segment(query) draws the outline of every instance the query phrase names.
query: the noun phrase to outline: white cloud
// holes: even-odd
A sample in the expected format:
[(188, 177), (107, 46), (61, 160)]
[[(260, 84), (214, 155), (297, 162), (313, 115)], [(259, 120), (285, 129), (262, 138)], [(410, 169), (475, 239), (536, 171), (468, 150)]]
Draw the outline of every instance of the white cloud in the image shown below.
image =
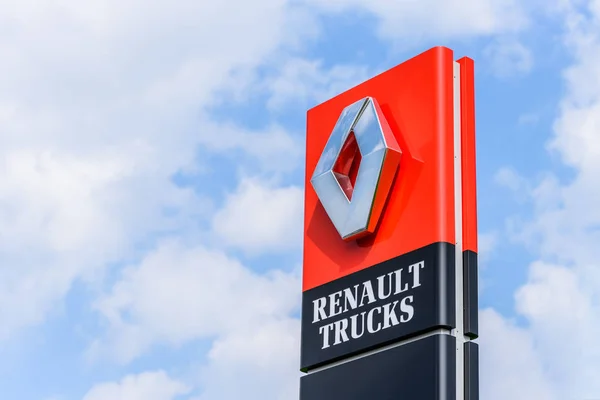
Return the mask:
[(299, 370), (299, 351), (300, 347), (299, 334), (300, 325), (297, 319), (286, 319), (265, 324), (259, 327), (252, 328), (247, 331), (240, 331), (222, 338), (215, 343), (209, 354), (209, 364), (203, 372), (200, 384), (203, 394), (195, 400), (232, 399), (267, 400), (287, 400), (299, 398), (299, 381), (301, 374)]
[(381, 35), (404, 43), (430, 39), (453, 38), (481, 35), (490, 35), (507, 32), (514, 32), (523, 28), (528, 22), (521, 2), (514, 0), (454, 0), (398, 1), (376, 0), (367, 1), (355, 0), (307, 0), (312, 4), (330, 12), (365, 10), (376, 16), (380, 21), (379, 30)]
[(550, 386), (541, 361), (539, 357), (539, 352), (535, 347), (535, 339), (530, 332), (517, 326), (513, 322), (508, 321), (492, 309), (487, 309), (480, 312), (481, 335), (478, 341), (480, 345), (480, 363), (481, 389), (480, 398), (490, 400), (503, 400), (507, 399), (522, 400), (540, 399), (546, 400), (563, 399), (555, 394)]
[[(154, 252), (146, 256), (139, 265), (125, 269), (120, 279), (107, 294), (97, 301), (96, 308), (109, 324), (106, 336), (92, 345), (90, 356), (95, 357), (106, 354), (121, 362), (130, 362), (155, 343), (166, 343), (175, 346), (198, 339), (209, 339), (223, 336), (226, 341), (237, 335), (256, 331), (261, 327), (285, 321), (298, 306), (300, 288), (299, 277), (294, 273), (284, 273), (276, 269), (263, 275), (256, 274), (225, 254), (200, 247), (187, 247), (176, 242), (164, 243)], [(217, 346), (215, 355), (224, 354)]]
[(207, 123), (203, 128), (206, 134), (199, 138), (199, 142), (205, 149), (225, 155), (229, 155), (232, 162), (238, 162), (240, 151), (258, 161), (263, 171), (268, 172), (288, 172), (293, 171), (300, 167), (304, 153), (304, 146), (297, 136), (292, 135), (280, 126), (274, 124), (258, 131), (249, 130), (242, 127), (227, 123)]
[(495, 183), (502, 187), (506, 188), (511, 191), (515, 199), (521, 202), (529, 201), (532, 191), (532, 187), (531, 183), (512, 167), (501, 167), (494, 176)]
[(5, 322), (0, 332), (0, 336), (8, 337), (14, 328), (41, 321), (56, 299), (62, 297), (75, 278), (92, 274), (110, 260), (115, 260), (146, 234), (178, 226), (183, 229), (190, 224), (180, 215), (167, 216), (161, 212), (162, 207), (186, 208), (190, 215), (201, 214), (205, 201), (193, 195), (190, 191), (174, 187), (162, 170), (152, 176), (153, 168), (142, 161), (146, 156), (143, 148), (128, 147), (124, 144), (120, 150), (98, 152), (85, 157), (59, 151), (14, 150), (5, 155), (4, 167), (0, 171), (0, 247), (2, 251), (0, 267), (0, 315)]
[[(311, 59), (303, 58), (293, 55), (283, 55), (269, 62), (267, 70), (261, 75), (255, 72), (241, 71), (235, 71), (231, 80), (219, 94), (216, 99), (217, 103), (225, 108), (230, 101), (238, 104), (253, 101), (252, 96), (260, 95), (266, 97), (266, 105), (269, 112), (277, 113), (300, 109), (305, 110), (318, 104), (366, 80), (375, 74), (364, 65), (350, 64), (342, 64), (326, 65), (322, 59)], [(240, 85), (240, 80), (245, 83)]]
[(268, 79), (265, 83), (266, 89), (270, 94), (268, 106), (274, 109), (280, 109), (292, 102), (299, 102), (303, 106), (311, 107), (332, 97), (360, 83), (370, 77), (365, 67), (350, 65), (338, 65), (328, 68), (324, 67), (321, 61), (293, 58), (286, 61), (277, 75)]
[(498, 245), (498, 232), (494, 231), (490, 231), (488, 232), (480, 232), (478, 236), (478, 268), (480, 272), (478, 274), (478, 288), (480, 296), (487, 291), (487, 289), (490, 284), (482, 271), (485, 271), (488, 267), (488, 263), (494, 254)]
[(565, 76), (567, 87), (567, 92), (560, 105), (560, 115), (555, 121), (553, 137), (549, 144), (549, 149), (561, 158), (566, 165), (573, 168), (574, 176), (569, 182), (563, 182), (556, 176), (548, 174), (536, 185), (528, 184), (528, 188), (535, 210), (535, 216), (527, 224), (518, 227), (528, 241), (535, 241), (545, 259), (558, 260), (569, 265), (583, 265), (596, 262), (600, 253), (596, 244), (600, 236), (600, 232), (597, 228), (600, 221), (600, 182), (598, 178), (600, 171), (600, 140), (597, 134), (600, 123), (600, 56), (600, 25), (594, 15), (600, 15), (595, 2), (589, 3), (590, 10), (566, 7), (570, 4), (566, 2), (564, 11), (567, 30), (565, 41), (574, 53), (574, 63), (566, 71)]
[(497, 171), (494, 177), (495, 182), (500, 185), (508, 188), (513, 191), (517, 191), (521, 189), (527, 183), (519, 174), (519, 173), (512, 168), (508, 167), (503, 167)]
[(94, 343), (89, 353), (93, 357), (106, 356), (121, 362), (130, 362), (155, 344), (162, 343), (173, 346), (204, 339), (213, 341), (205, 362), (193, 382), (201, 394), (195, 400), (229, 399), (284, 400), (297, 397), (299, 381), (299, 320), (291, 315), (298, 310), (300, 297), (300, 280), (297, 272), (289, 273), (273, 270), (264, 274), (256, 274), (225, 254), (199, 247), (186, 247), (174, 241), (162, 245), (139, 264), (126, 269), (120, 279), (109, 292), (96, 303), (97, 309), (105, 319), (108, 329), (104, 337)]
[(119, 382), (108, 382), (95, 385), (83, 398), (83, 400), (174, 400), (185, 394), (190, 393), (190, 388), (186, 385), (169, 377), (164, 371), (158, 371), (154, 372), (146, 372), (136, 375), (128, 375)]
[(529, 126), (536, 125), (539, 121), (541, 116), (537, 113), (531, 112), (530, 113), (526, 113), (519, 115), (517, 123), (521, 126)]
[(303, 190), (296, 186), (278, 187), (271, 184), (254, 179), (243, 179), (236, 192), (228, 196), (223, 206), (215, 215), (213, 221), (213, 230), (224, 244), (241, 249), (249, 253), (276, 252), (287, 251), (298, 248), (301, 244), (303, 220)]
[(530, 266), (528, 281), (515, 293), (516, 312), (525, 322), (520, 324), (507, 320), (492, 310), (484, 310), (481, 314), (481, 360), (482, 396), (487, 399), (542, 399), (546, 400), (571, 398), (576, 399), (594, 399), (600, 392), (600, 383), (596, 378), (600, 373), (597, 361), (600, 356), (600, 347), (597, 343), (600, 327), (597, 316), (600, 312), (600, 274), (593, 268), (566, 267), (537, 261)]
[[(534, 248), (539, 258), (529, 266), (529, 275), (526, 283), (515, 294), (516, 310), (524, 322), (521, 328), (512, 327), (518, 334), (511, 343), (501, 338), (502, 326), (511, 326), (510, 322), (488, 318), (488, 333), (496, 329), (486, 341), (501, 349), (488, 364), (486, 389), (503, 391), (494, 384), (498, 366), (510, 363), (513, 357), (518, 357), (519, 365), (514, 366), (514, 376), (505, 380), (527, 391), (527, 398), (560, 399), (586, 399), (597, 398), (600, 390), (598, 359), (600, 355), (600, 347), (597, 338), (600, 333), (600, 323), (597, 317), (600, 313), (600, 249), (598, 245), (600, 238), (600, 177), (600, 140), (597, 134), (600, 123), (600, 33), (600, 2), (576, 3), (561, 2), (566, 28), (565, 42), (574, 53), (574, 63), (565, 73), (567, 92), (561, 104), (560, 113), (555, 123), (554, 135), (549, 146), (574, 172), (573, 178), (566, 182), (549, 173), (538, 184), (531, 184), (507, 172), (501, 180), (514, 188), (525, 188), (534, 208), (534, 216), (513, 225), (515, 236)], [(506, 393), (495, 398), (518, 398), (519, 394)]]
[(530, 269), (529, 282), (517, 292), (516, 298), (518, 311), (527, 318), (540, 348), (540, 358), (548, 370), (548, 374), (559, 398), (592, 398), (600, 393), (600, 382), (594, 378), (600, 375), (600, 367), (597, 363), (600, 352), (600, 346), (596, 343), (600, 330), (600, 323), (597, 318), (600, 308), (600, 304), (597, 300), (600, 295), (600, 273), (539, 262), (535, 262)]
[(484, 49), (483, 54), (491, 69), (492, 73), (499, 77), (504, 78), (528, 73), (532, 70), (534, 62), (533, 56), (530, 50), (517, 40), (513, 38), (497, 38)]
[(481, 260), (484, 262), (488, 260), (495, 250), (498, 244), (498, 232), (491, 232), (479, 233), (478, 238), (478, 254)]
[[(243, 130), (229, 124), (215, 124), (203, 110), (212, 103), (214, 91), (224, 86), (232, 70), (251, 70), (281, 46), (304, 36), (287, 0), (211, 2), (183, 1), (66, 1), (50, 3), (1, 0), (0, 75), (0, 158), (6, 161), (0, 166), (0, 301), (1, 337), (8, 337), (21, 327), (41, 322), (77, 279), (100, 274), (106, 265), (131, 255), (132, 248), (163, 232), (194, 230), (198, 217), (204, 217), (212, 205), (192, 192), (175, 186), (169, 178), (179, 170), (194, 170), (196, 146), (202, 145), (214, 151), (246, 150), (266, 168), (271, 160), (287, 161), (290, 169), (297, 166), (301, 152), (283, 129), (274, 126), (264, 132)], [(296, 29), (292, 36), (286, 25), (291, 20)]]

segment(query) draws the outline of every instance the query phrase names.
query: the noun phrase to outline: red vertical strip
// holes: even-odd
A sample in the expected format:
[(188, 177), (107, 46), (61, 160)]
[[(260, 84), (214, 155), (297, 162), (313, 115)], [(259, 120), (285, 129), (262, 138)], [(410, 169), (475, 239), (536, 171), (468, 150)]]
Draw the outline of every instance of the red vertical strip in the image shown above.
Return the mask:
[(461, 67), (461, 85), (460, 89), (461, 101), (461, 126), (462, 146), (461, 151), (462, 155), (462, 195), (463, 251), (472, 251), (477, 253), (478, 249), (477, 220), (476, 164), (475, 118), (474, 64), (473, 60), (467, 57), (464, 57), (457, 61)]

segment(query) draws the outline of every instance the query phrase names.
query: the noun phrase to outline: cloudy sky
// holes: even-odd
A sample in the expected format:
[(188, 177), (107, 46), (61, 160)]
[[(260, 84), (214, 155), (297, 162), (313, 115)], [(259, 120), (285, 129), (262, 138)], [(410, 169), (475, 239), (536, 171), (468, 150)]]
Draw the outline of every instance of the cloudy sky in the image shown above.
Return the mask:
[(287, 400), (297, 398), (303, 159), (305, 111), (322, 101), (433, 46), (442, 44), (476, 60), (479, 207), (481, 266), (481, 362), (482, 398), (488, 400), (555, 400), (600, 398), (600, 321), (600, 128), (600, 0), (252, 0), (85, 0), (0, 0), (0, 398), (24, 400)]

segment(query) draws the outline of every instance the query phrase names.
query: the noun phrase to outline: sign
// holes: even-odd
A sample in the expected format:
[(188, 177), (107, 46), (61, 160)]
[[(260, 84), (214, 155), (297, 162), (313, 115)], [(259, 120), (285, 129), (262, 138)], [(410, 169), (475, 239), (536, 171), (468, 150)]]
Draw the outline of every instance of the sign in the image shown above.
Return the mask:
[(309, 110), (307, 116), (307, 138), (301, 346), (301, 370), (308, 373), (301, 380), (301, 400), (342, 399), (346, 400), (381, 399), (416, 399), (477, 400), (478, 367), (477, 332), (477, 241), (473, 61), (465, 57), (455, 62), (452, 49), (435, 47)]
[(300, 400), (328, 399), (335, 400), (341, 399), (386, 400), (443, 400), (454, 398), (447, 395), (455, 391), (456, 339), (449, 335), (435, 335), (365, 357), (303, 377), (301, 381)]
[(441, 261), (454, 259), (454, 247), (446, 243), (437, 243), (387, 261), (305, 292), (303, 296), (301, 368), (305, 371), (323, 364), (430, 330), (439, 327), (453, 328), (455, 321), (454, 302), (438, 301), (442, 299), (454, 300), (454, 264)]

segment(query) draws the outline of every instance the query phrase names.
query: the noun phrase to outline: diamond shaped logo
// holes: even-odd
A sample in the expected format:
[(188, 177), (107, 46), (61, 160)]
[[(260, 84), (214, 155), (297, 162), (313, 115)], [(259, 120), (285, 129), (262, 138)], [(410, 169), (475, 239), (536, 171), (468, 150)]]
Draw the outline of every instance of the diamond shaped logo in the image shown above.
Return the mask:
[(348, 106), (343, 110), (328, 140), (311, 178), (311, 183), (320, 201), (333, 224), (343, 240), (350, 241), (373, 233), (379, 221), (399, 164), (402, 153), (388, 123), (375, 99), (367, 97)]

